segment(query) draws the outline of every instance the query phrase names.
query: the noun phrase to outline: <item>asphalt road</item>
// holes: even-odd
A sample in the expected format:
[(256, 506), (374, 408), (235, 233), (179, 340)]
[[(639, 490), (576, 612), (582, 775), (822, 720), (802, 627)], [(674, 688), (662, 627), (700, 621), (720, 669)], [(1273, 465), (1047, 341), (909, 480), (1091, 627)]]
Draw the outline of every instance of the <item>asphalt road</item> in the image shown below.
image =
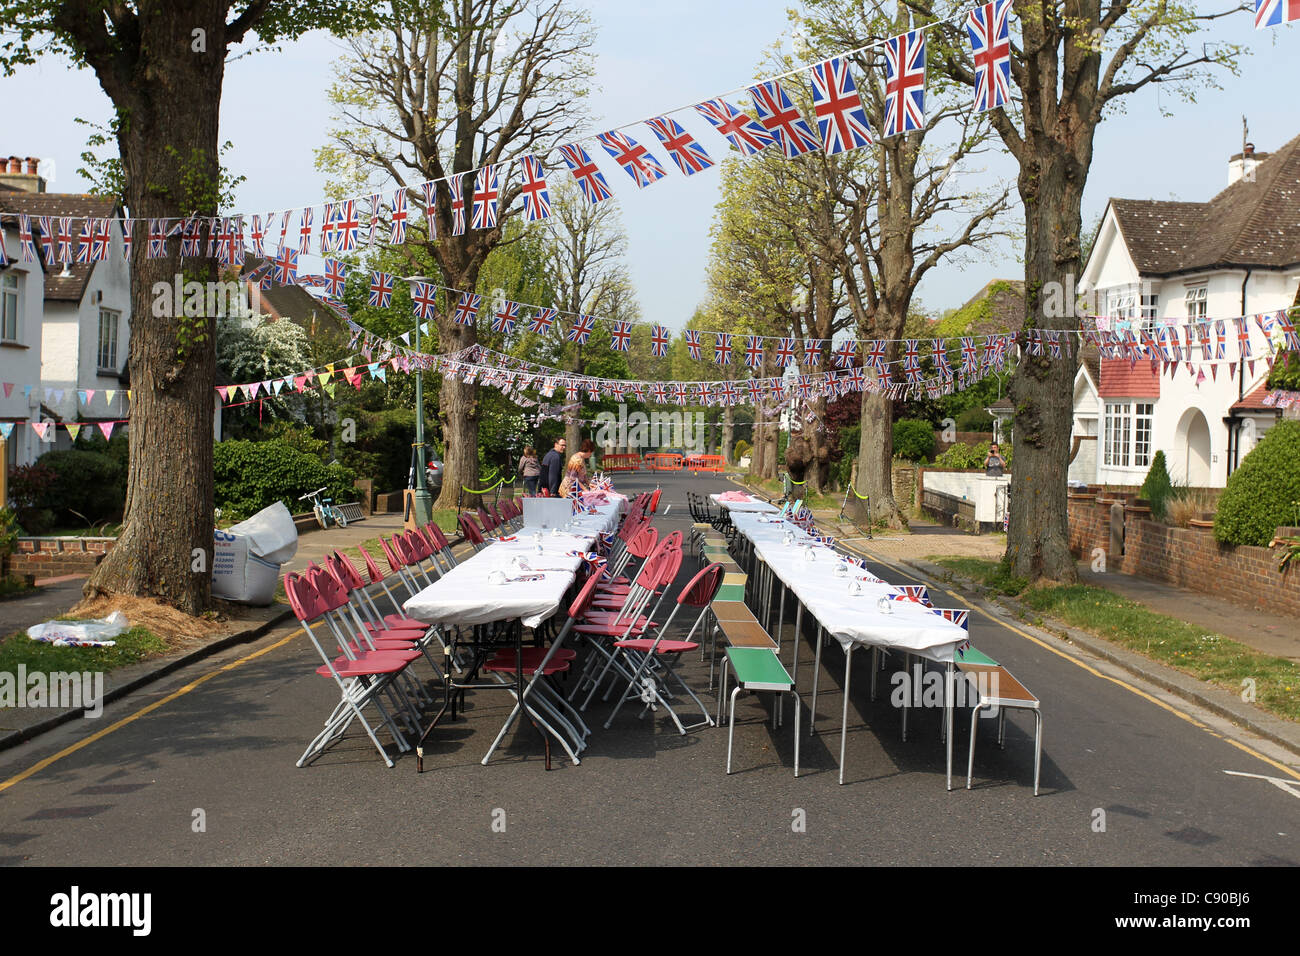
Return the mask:
[[(1008, 716), (1006, 750), (997, 749), (990, 720), (981, 726), (974, 790), (964, 790), (966, 729), (959, 713), (954, 766), (963, 788), (946, 792), (938, 710), (914, 711), (908, 741), (900, 740), (900, 717), (885, 695), (869, 701), (869, 654), (854, 654), (846, 784), (837, 784), (843, 656), (835, 644), (824, 653), (816, 736), (803, 739), (803, 776), (792, 778), (792, 719), (773, 732), (767, 700), (742, 696), (736, 731), (735, 774), (725, 775), (726, 733), (709, 727), (680, 737), (666, 717), (642, 720), (626, 708), (607, 732), (602, 726), (610, 704), (594, 704), (594, 742), (577, 768), (557, 755), (554, 770), (545, 773), (538, 738), (526, 727), (487, 768), (478, 763), (507, 710), (507, 694), (473, 692), (465, 718), (438, 731), (426, 751), (426, 773), (417, 775), (413, 756), (387, 769), (357, 728), (303, 770), (293, 764), (337, 697), (333, 685), (312, 672), (319, 662), (300, 628), (284, 627), (257, 642), (204, 661), (106, 709), (102, 719), (76, 721), (0, 756), (0, 863), (9, 866), (211, 864), (751, 864), (770, 865), (939, 864), (1155, 865), (1296, 865), (1300, 860), (1300, 779), (1296, 760), (1054, 638), (1040, 637), (974, 611), (971, 640), (1002, 662), (1043, 701), (1045, 729), (1041, 796), (1033, 796), (1033, 721), (1027, 713)], [(665, 476), (660, 528), (687, 528), (685, 490), (722, 490), (720, 476)], [(811, 682), (812, 641), (805, 635), (798, 680), (806, 703)], [(696, 689), (704, 688), (707, 672), (696, 657), (683, 671)], [(626, 475), (618, 486), (634, 492), (654, 479)], [(898, 572), (878, 566), (875, 573), (901, 584)]]

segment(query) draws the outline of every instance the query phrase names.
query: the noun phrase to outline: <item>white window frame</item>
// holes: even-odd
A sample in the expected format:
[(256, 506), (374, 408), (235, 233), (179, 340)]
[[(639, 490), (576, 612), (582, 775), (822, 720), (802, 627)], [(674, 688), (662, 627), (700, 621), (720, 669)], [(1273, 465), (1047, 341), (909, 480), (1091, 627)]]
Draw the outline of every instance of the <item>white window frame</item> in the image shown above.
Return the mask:
[[(22, 329), (22, 282), (17, 270), (8, 270), (0, 274), (0, 341), (20, 344)], [(9, 334), (9, 320), (12, 316), (12, 335)]]
[(1139, 309), (1142, 331), (1154, 334), (1158, 319), (1158, 294), (1144, 293), (1139, 297)]
[[(98, 372), (116, 374), (119, 370), (117, 366), (118, 348), (121, 315), (120, 311), (101, 307), (99, 311), (96, 359), (96, 367)], [(112, 318), (112, 337), (110, 362), (106, 365), (103, 360), (105, 357), (104, 324), (106, 316)]]
[(1154, 454), (1154, 401), (1109, 401), (1105, 402), (1103, 417), (1103, 465), (1108, 468), (1149, 470)]
[(1184, 300), (1187, 320), (1198, 321), (1208, 318), (1208, 287), (1206, 283), (1187, 286)]

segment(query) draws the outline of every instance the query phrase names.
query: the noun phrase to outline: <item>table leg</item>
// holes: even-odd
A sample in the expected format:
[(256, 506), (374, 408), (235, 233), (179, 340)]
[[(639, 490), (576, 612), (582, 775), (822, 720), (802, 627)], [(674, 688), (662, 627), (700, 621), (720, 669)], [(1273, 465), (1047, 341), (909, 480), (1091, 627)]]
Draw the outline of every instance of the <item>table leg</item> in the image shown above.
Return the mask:
[(850, 695), (851, 657), (856, 644), (850, 643), (846, 651), (846, 656), (844, 690), (844, 696), (842, 712), (842, 718), (839, 784), (843, 785), (846, 747), (847, 719)]
[(947, 665), (945, 688), (945, 725), (947, 730), (946, 737), (947, 789), (951, 792), (953, 733), (953, 723), (954, 699), (953, 676), (954, 668), (951, 661)]
[(815, 735), (816, 702), (820, 670), (820, 661), (822, 650), (822, 627), (819, 622), (816, 637), (816, 645), (813, 686), (810, 710), (810, 736)]

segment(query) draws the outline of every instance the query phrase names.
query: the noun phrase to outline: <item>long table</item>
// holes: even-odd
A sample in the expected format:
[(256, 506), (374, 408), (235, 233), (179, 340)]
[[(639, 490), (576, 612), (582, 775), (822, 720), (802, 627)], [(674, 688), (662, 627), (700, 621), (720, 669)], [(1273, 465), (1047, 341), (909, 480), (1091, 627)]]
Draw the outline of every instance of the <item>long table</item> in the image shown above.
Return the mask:
[[(495, 538), (483, 549), (465, 559), (402, 604), (406, 614), (429, 624), (475, 626), (519, 620), (520, 626), (515, 630), (516, 670), (515, 687), (521, 704), (523, 700), (522, 628), (535, 628), (558, 611), (583, 562), (583, 555), (591, 549), (600, 534), (616, 529), (625, 500), (621, 496), (593, 508), (595, 513), (574, 514), (566, 530), (525, 527), (511, 535)], [(453, 691), (468, 689), (495, 689), (511, 685), (477, 684), (455, 684), (447, 667), (445, 680), (448, 698), (428, 729), (422, 734), (416, 762), (422, 766), (422, 744), (441, 719)], [(549, 738), (538, 728), (546, 749), (547, 768), (550, 764)], [(539, 575), (540, 580), (525, 580)]]
[[(764, 580), (756, 582), (754, 598), (765, 604), (770, 621), (771, 583), (778, 580), (782, 587), (778, 624), (783, 626), (785, 589), (798, 600), (792, 670), (797, 680), (800, 628), (805, 607), (818, 623), (810, 725), (810, 734), (814, 731), (823, 629), (840, 643), (846, 654), (840, 757), (840, 784), (843, 780), (852, 653), (858, 646), (897, 650), (946, 664), (947, 673), (945, 712), (948, 778), (951, 787), (953, 662), (957, 648), (968, 639), (967, 631), (916, 602), (896, 599), (901, 593), (792, 523), (762, 514), (733, 514), (733, 523), (750, 545), (756, 564), (762, 564), (768, 590), (764, 592)], [(843, 565), (843, 577), (836, 573), (836, 565)], [(883, 599), (889, 613), (879, 609)]]
[(767, 513), (779, 511), (777, 507), (759, 499), (746, 495), (747, 500), (725, 498), (722, 494), (711, 494), (710, 499), (720, 506), (732, 512), (739, 513)]

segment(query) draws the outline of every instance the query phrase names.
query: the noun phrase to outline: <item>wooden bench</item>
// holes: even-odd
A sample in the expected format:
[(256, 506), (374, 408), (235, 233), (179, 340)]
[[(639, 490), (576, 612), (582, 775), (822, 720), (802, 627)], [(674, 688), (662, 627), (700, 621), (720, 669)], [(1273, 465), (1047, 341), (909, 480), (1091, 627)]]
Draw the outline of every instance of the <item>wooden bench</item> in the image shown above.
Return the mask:
[(973, 710), (970, 737), (967, 789), (971, 789), (976, 736), (980, 711), (984, 709), (996, 709), (998, 713), (998, 742), (1000, 747), (1005, 747), (1005, 709), (1020, 709), (1031, 710), (1035, 717), (1034, 795), (1038, 796), (1041, 764), (1042, 716), (1039, 700), (1002, 665), (970, 645), (958, 654), (955, 663), (958, 670), (976, 690), (978, 701)]
[[(734, 671), (737, 686), (731, 693), (726, 773), (731, 774), (736, 698), (742, 690), (755, 691), (771, 691), (778, 694), (789, 693), (795, 696), (794, 761), (794, 777), (799, 776), (800, 730), (801, 710), (793, 679), (778, 658), (774, 647), (736, 646), (727, 647), (723, 667), (720, 699), (725, 698), (728, 666)], [(774, 706), (773, 719), (774, 730), (780, 726), (783, 706)]]

